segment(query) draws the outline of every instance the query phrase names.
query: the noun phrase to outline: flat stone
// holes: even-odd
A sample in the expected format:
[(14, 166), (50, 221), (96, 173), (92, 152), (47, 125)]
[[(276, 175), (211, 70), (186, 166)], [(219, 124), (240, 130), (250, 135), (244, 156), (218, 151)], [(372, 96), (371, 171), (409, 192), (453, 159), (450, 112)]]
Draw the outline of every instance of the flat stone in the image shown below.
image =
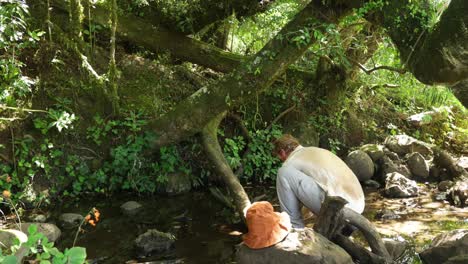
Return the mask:
[(80, 225), (84, 218), (82, 215), (74, 213), (64, 213), (59, 216), (59, 225), (64, 228), (69, 229), (78, 227)]
[(281, 242), (271, 247), (260, 249), (250, 249), (243, 242), (238, 246), (236, 254), (237, 263), (242, 264), (275, 264), (294, 263), (301, 264), (316, 263), (339, 264), (354, 263), (347, 252), (321, 235), (315, 232), (310, 228), (306, 228), (301, 230), (294, 230)]
[(122, 213), (128, 216), (133, 216), (137, 214), (143, 207), (141, 204), (135, 201), (128, 201), (120, 206)]

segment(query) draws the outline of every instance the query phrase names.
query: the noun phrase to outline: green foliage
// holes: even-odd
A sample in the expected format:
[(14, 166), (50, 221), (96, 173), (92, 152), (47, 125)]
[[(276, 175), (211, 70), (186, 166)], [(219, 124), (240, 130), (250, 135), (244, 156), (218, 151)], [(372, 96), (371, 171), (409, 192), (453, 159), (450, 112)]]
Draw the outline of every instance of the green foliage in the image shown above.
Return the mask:
[(240, 21), (233, 21), (231, 29), (235, 34), (230, 34), (228, 41), (230, 44), (230, 49), (234, 52), (242, 54), (253, 54), (257, 52), (272, 38), (280, 31), (283, 26), (287, 24), (290, 20), (304, 5), (295, 1), (285, 0), (279, 0), (271, 3), (268, 9), (264, 12), (259, 13), (253, 16)]
[(279, 126), (273, 126), (269, 129), (260, 129), (256, 130), (250, 134), (250, 140), (246, 145), (244, 138), (241, 136), (237, 136), (230, 138), (226, 138), (224, 143), (223, 150), (225, 156), (229, 164), (234, 171), (241, 166), (243, 167), (243, 173), (240, 177), (247, 182), (259, 182), (274, 181), (280, 164), (278, 159), (272, 155), (273, 146), (272, 141), (283, 134)]
[[(142, 129), (146, 122), (142, 117), (142, 113), (137, 113), (132, 111), (122, 120), (111, 120), (105, 121), (97, 115), (94, 119), (96, 124), (88, 128), (88, 138), (93, 140), (98, 145), (107, 140), (108, 136), (113, 137), (115, 142), (110, 151), (110, 160), (104, 162), (101, 168), (94, 172), (83, 181), (75, 181), (74, 190), (79, 190), (86, 186), (96, 189), (97, 188), (102, 192), (111, 192), (121, 190), (131, 190), (143, 193), (154, 193), (159, 187), (167, 182), (170, 174), (176, 172), (190, 173), (191, 169), (181, 158), (176, 146), (164, 147), (159, 149), (159, 160), (156, 162), (152, 160), (146, 155), (155, 139), (155, 135), (150, 132), (142, 133)], [(88, 178), (95, 179), (90, 182)]]
[[(26, 49), (34, 47), (36, 43), (45, 32), (31, 30), (28, 25), (27, 20), (29, 14), (27, 5), (22, 1), (8, 1), (1, 4), (0, 13), (0, 50), (2, 50), (2, 56), (0, 56), (0, 104), (4, 104), (12, 106), (20, 105), (31, 92), (31, 88), (35, 81), (28, 77), (24, 76), (21, 69), (25, 65), (17, 59), (22, 53)], [(21, 98), (23, 101), (16, 101)]]
[(86, 249), (81, 247), (73, 247), (69, 249), (66, 249), (62, 252), (55, 247), (53, 242), (49, 242), (47, 237), (43, 234), (38, 232), (38, 227), (33, 224), (28, 227), (28, 233), (29, 233), (27, 242), (20, 244), (18, 240), (15, 245), (12, 246), (10, 254), (4, 255), (0, 248), (0, 263), (18, 263), (19, 259), (14, 255), (21, 247), (21, 250), (25, 251), (25, 257), (35, 262), (43, 264), (81, 264), (86, 263)]

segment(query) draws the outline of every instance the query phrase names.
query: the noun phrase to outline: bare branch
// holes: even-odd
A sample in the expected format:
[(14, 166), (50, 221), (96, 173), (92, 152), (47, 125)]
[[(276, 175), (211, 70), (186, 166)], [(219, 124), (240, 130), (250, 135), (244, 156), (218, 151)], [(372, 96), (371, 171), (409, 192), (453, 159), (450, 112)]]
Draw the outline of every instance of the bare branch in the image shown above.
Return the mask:
[(359, 68), (367, 74), (370, 74), (375, 71), (380, 70), (387, 70), (403, 74), (407, 72), (407, 70), (403, 68), (398, 68), (390, 66), (378, 66), (371, 69), (367, 69), (364, 65), (360, 64), (359, 62), (353, 61)]

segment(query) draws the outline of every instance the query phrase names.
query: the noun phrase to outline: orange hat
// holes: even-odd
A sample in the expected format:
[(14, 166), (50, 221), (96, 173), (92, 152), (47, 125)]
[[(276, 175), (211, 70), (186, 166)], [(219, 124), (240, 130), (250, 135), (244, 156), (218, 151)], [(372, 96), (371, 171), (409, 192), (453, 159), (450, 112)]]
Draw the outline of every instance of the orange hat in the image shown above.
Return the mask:
[(258, 249), (271, 246), (283, 240), (288, 234), (291, 227), (289, 216), (285, 213), (280, 213), (274, 212), (273, 206), (267, 201), (253, 203), (248, 209), (246, 215), (246, 221), (249, 232), (243, 236), (244, 243), (249, 247), (253, 249)]

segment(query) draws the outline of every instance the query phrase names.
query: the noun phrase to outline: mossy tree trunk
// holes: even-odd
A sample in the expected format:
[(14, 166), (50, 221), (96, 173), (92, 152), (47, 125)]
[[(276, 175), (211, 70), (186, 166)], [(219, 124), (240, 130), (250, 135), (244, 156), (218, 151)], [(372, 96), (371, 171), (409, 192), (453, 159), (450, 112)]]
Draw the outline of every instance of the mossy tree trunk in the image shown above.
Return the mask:
[(245, 63), (237, 67), (234, 71), (215, 83), (201, 89), (181, 102), (169, 113), (154, 121), (151, 125), (159, 135), (155, 145), (164, 145), (179, 141), (198, 132), (211, 120), (219, 114), (250, 99), (270, 86), (278, 76), (285, 72), (288, 66), (299, 58), (315, 41), (312, 34), (301, 42), (302, 32), (312, 32), (316, 30), (322, 30), (328, 23), (334, 23), (347, 12), (352, 9), (343, 7), (339, 13), (323, 5), (321, 1), (313, 1), (300, 12), (259, 52)]
[[(410, 72), (421, 82), (427, 84), (455, 84), (468, 78), (468, 1), (464, 0), (452, 0), (449, 5), (440, 18), (440, 21), (432, 28), (428, 28), (429, 20), (426, 10), (421, 7), (415, 7), (411, 0), (397, 0), (393, 1), (388, 1), (389, 5), (384, 7), (381, 13), (374, 14), (367, 19), (373, 22), (384, 27), (400, 52), (401, 60), (407, 67)], [(468, 108), (468, 102), (465, 97), (459, 97), (460, 101)], [(455, 85), (453, 89), (458, 89)]]
[(203, 129), (201, 133), (201, 137), (203, 145), (208, 157), (214, 166), (215, 171), (219, 174), (226, 186), (231, 192), (234, 203), (239, 214), (243, 219), (244, 215), (244, 209), (250, 206), (250, 201), (244, 189), (225, 158), (217, 138), (218, 128), (220, 123), (225, 116), (226, 112), (223, 112), (211, 120)]

